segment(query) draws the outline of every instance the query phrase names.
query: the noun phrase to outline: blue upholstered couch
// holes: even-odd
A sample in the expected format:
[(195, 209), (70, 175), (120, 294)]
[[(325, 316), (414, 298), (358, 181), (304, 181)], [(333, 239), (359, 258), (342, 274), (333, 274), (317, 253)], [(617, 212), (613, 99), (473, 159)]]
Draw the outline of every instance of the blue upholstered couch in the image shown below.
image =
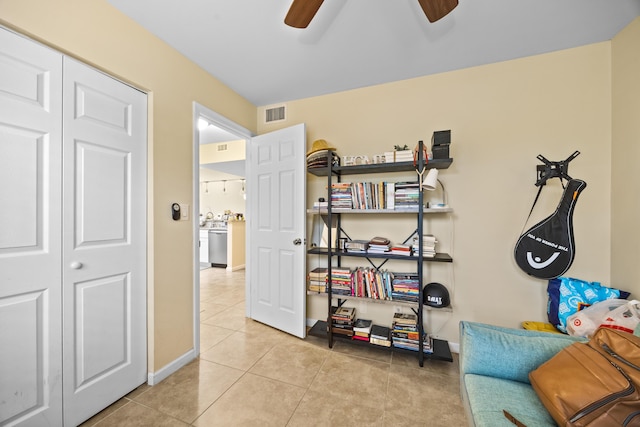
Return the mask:
[(555, 423), (538, 398), (530, 384), (528, 374), (563, 348), (579, 339), (565, 335), (546, 332), (507, 328), (478, 323), (462, 321), (460, 325), (460, 375), (462, 399), (466, 409), (470, 426), (485, 427), (515, 426), (502, 414), (505, 409), (528, 427), (547, 426), (556, 427)]

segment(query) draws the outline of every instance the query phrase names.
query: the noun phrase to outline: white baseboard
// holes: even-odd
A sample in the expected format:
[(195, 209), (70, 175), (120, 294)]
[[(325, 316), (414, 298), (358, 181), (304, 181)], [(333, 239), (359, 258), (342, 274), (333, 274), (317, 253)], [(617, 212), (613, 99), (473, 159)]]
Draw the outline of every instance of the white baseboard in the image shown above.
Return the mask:
[(236, 271), (245, 269), (245, 264), (241, 264), (243, 265), (240, 265), (233, 267), (228, 266), (226, 269), (228, 271)]
[(191, 349), (186, 353), (176, 359), (163, 367), (159, 370), (155, 372), (148, 372), (148, 379), (147, 383), (151, 386), (155, 385), (159, 383), (170, 375), (178, 370), (196, 358), (195, 350)]

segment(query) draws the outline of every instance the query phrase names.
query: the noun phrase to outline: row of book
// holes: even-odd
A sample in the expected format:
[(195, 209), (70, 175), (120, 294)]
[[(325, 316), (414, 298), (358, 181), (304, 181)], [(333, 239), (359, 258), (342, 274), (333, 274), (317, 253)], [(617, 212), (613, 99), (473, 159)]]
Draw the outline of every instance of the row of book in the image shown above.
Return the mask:
[[(332, 307), (331, 324), (332, 333), (348, 337), (355, 340), (368, 342), (372, 344), (387, 347), (392, 347), (415, 351), (419, 351), (419, 333), (417, 325), (417, 315), (413, 313), (394, 313), (392, 324), (391, 328), (385, 326), (373, 324), (371, 320), (356, 317), (356, 311), (354, 307), (349, 307), (342, 306), (338, 307)], [(423, 336), (423, 353), (433, 353), (433, 342), (430, 335), (425, 333)]]
[[(340, 267), (332, 267), (331, 280), (332, 294), (383, 300), (394, 300), (415, 303), (419, 302), (419, 276), (414, 273), (401, 273), (367, 267), (350, 268)], [(327, 293), (328, 273), (328, 268), (318, 267), (308, 273), (308, 291), (322, 293)]]
[(331, 206), (335, 209), (353, 209), (362, 210), (373, 209), (406, 210), (417, 210), (419, 205), (419, 192), (420, 190), (418, 182), (389, 182), (383, 181), (377, 182), (333, 183), (331, 191)]
[[(392, 254), (409, 256), (418, 254), (419, 242), (418, 235), (413, 237), (413, 244), (392, 244), (389, 239), (381, 237), (375, 237), (370, 240), (350, 240), (345, 242), (344, 250), (350, 253), (365, 253)], [(437, 242), (436, 237), (430, 234), (425, 234), (423, 237), (423, 257), (435, 257), (436, 253), (435, 247)]]

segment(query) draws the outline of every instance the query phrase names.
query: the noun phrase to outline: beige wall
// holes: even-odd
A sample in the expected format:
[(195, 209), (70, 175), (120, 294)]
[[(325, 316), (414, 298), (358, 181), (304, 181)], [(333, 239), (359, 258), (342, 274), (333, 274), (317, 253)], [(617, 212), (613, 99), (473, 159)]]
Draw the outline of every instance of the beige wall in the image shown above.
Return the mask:
[(637, 186), (640, 181), (640, 78), (640, 17), (615, 37), (612, 43), (613, 104), (612, 113), (612, 220), (612, 264), (611, 278), (617, 283), (625, 283), (634, 293), (636, 298), (640, 297), (640, 270), (639, 266), (640, 242), (640, 228), (637, 223), (640, 210), (640, 193)]
[(149, 324), (149, 372), (156, 371), (193, 348), (193, 239), (191, 222), (175, 222), (170, 219), (170, 204), (176, 200), (188, 203), (192, 206), (193, 164), (193, 101), (197, 102), (250, 130), (255, 129), (257, 108), (119, 12), (104, 0), (0, 0), (0, 23), (30, 36), (124, 80), (150, 93), (149, 178)]
[[(452, 222), (441, 218), (430, 221), (431, 230), (440, 238), (440, 249), (453, 253), (454, 264), (431, 267), (428, 279), (442, 281), (452, 291), (454, 311), (430, 314), (431, 329), (448, 340), (457, 341), (457, 323), (462, 318), (516, 327), (523, 320), (545, 320), (546, 282), (525, 276), (513, 262), (512, 251), (534, 197), (536, 155), (541, 154), (552, 160), (564, 159), (576, 149), (583, 153), (570, 164), (570, 175), (588, 181), (575, 213), (577, 256), (569, 275), (639, 291), (637, 281), (638, 237), (632, 214), (638, 211), (639, 195), (625, 191), (640, 172), (633, 162), (637, 157), (639, 95), (638, 78), (639, 24), (637, 20), (613, 41), (527, 58), (287, 103), (289, 120), (278, 127), (306, 122), (309, 147), (314, 139), (323, 138), (336, 146), (340, 155), (382, 153), (397, 144), (415, 145), (417, 140), (429, 140), (434, 130), (453, 129), (452, 167), (441, 174), (454, 212)], [(31, 36), (150, 92), (150, 238), (149, 249), (150, 371), (156, 371), (192, 348), (192, 239), (190, 222), (172, 222), (168, 215), (170, 203), (176, 199), (192, 203), (192, 101), (196, 101), (244, 127), (263, 133), (276, 128), (257, 124), (255, 107), (111, 7), (105, 0), (0, 0), (0, 23)], [(386, 235), (396, 240), (414, 225), (409, 219), (383, 217), (381, 222), (373, 218), (353, 224), (352, 236)], [(530, 224), (554, 210), (562, 190), (557, 179), (547, 185)], [(325, 318), (326, 302), (310, 300), (308, 317)], [(309, 201), (322, 195), (324, 181), (309, 176)], [(378, 317), (389, 316), (388, 309), (363, 305), (358, 309)], [(612, 186), (614, 205), (612, 227)]]
[[(610, 284), (611, 102), (611, 43), (603, 43), (500, 63), (296, 101), (288, 102), (288, 122), (277, 127), (306, 122), (309, 148), (315, 139), (322, 138), (335, 146), (340, 155), (377, 154), (391, 150), (395, 144), (414, 146), (418, 140), (429, 141), (434, 130), (451, 129), (453, 165), (440, 175), (448, 192), (448, 201), (455, 211), (451, 222), (445, 219), (431, 220), (426, 227), (440, 239), (439, 249), (453, 253), (454, 265), (428, 264), (428, 280), (443, 281), (453, 295), (454, 311), (429, 314), (430, 329), (446, 339), (457, 342), (458, 320), (465, 319), (516, 327), (524, 320), (546, 321), (546, 282), (528, 276), (517, 267), (513, 259), (514, 244), (520, 234), (537, 190), (535, 186), (537, 157), (539, 153), (551, 160), (563, 160), (577, 149), (582, 153), (569, 166), (572, 177), (584, 179), (588, 184), (577, 205), (574, 221), (577, 256), (567, 275)], [(415, 226), (415, 221), (394, 216), (382, 216), (376, 219), (366, 216), (346, 225), (352, 238), (368, 238), (381, 234), (395, 241), (403, 239)], [(554, 211), (562, 191), (559, 180), (555, 179), (546, 186), (529, 225)], [(308, 202), (322, 195), (327, 181), (308, 175)], [(326, 318), (326, 301), (313, 298), (308, 305), (308, 317), (318, 319)], [(390, 323), (390, 310), (363, 304), (356, 308), (371, 317), (380, 316), (383, 323)], [(259, 134), (276, 128), (259, 125)], [(309, 264), (320, 263), (315, 257), (309, 257)], [(409, 268), (406, 264), (392, 267), (397, 270)]]

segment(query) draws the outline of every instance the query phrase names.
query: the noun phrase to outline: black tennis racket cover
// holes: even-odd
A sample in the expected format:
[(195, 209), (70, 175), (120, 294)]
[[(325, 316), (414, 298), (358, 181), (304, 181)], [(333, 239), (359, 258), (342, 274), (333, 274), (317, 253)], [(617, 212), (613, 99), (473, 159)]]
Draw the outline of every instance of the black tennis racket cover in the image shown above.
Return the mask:
[(575, 256), (573, 225), (573, 213), (579, 195), (587, 184), (583, 180), (573, 179), (569, 180), (557, 209), (553, 214), (532, 227), (521, 235), (516, 244), (514, 252), (516, 263), (526, 273), (532, 276), (543, 279), (551, 279), (561, 276), (570, 268)]

